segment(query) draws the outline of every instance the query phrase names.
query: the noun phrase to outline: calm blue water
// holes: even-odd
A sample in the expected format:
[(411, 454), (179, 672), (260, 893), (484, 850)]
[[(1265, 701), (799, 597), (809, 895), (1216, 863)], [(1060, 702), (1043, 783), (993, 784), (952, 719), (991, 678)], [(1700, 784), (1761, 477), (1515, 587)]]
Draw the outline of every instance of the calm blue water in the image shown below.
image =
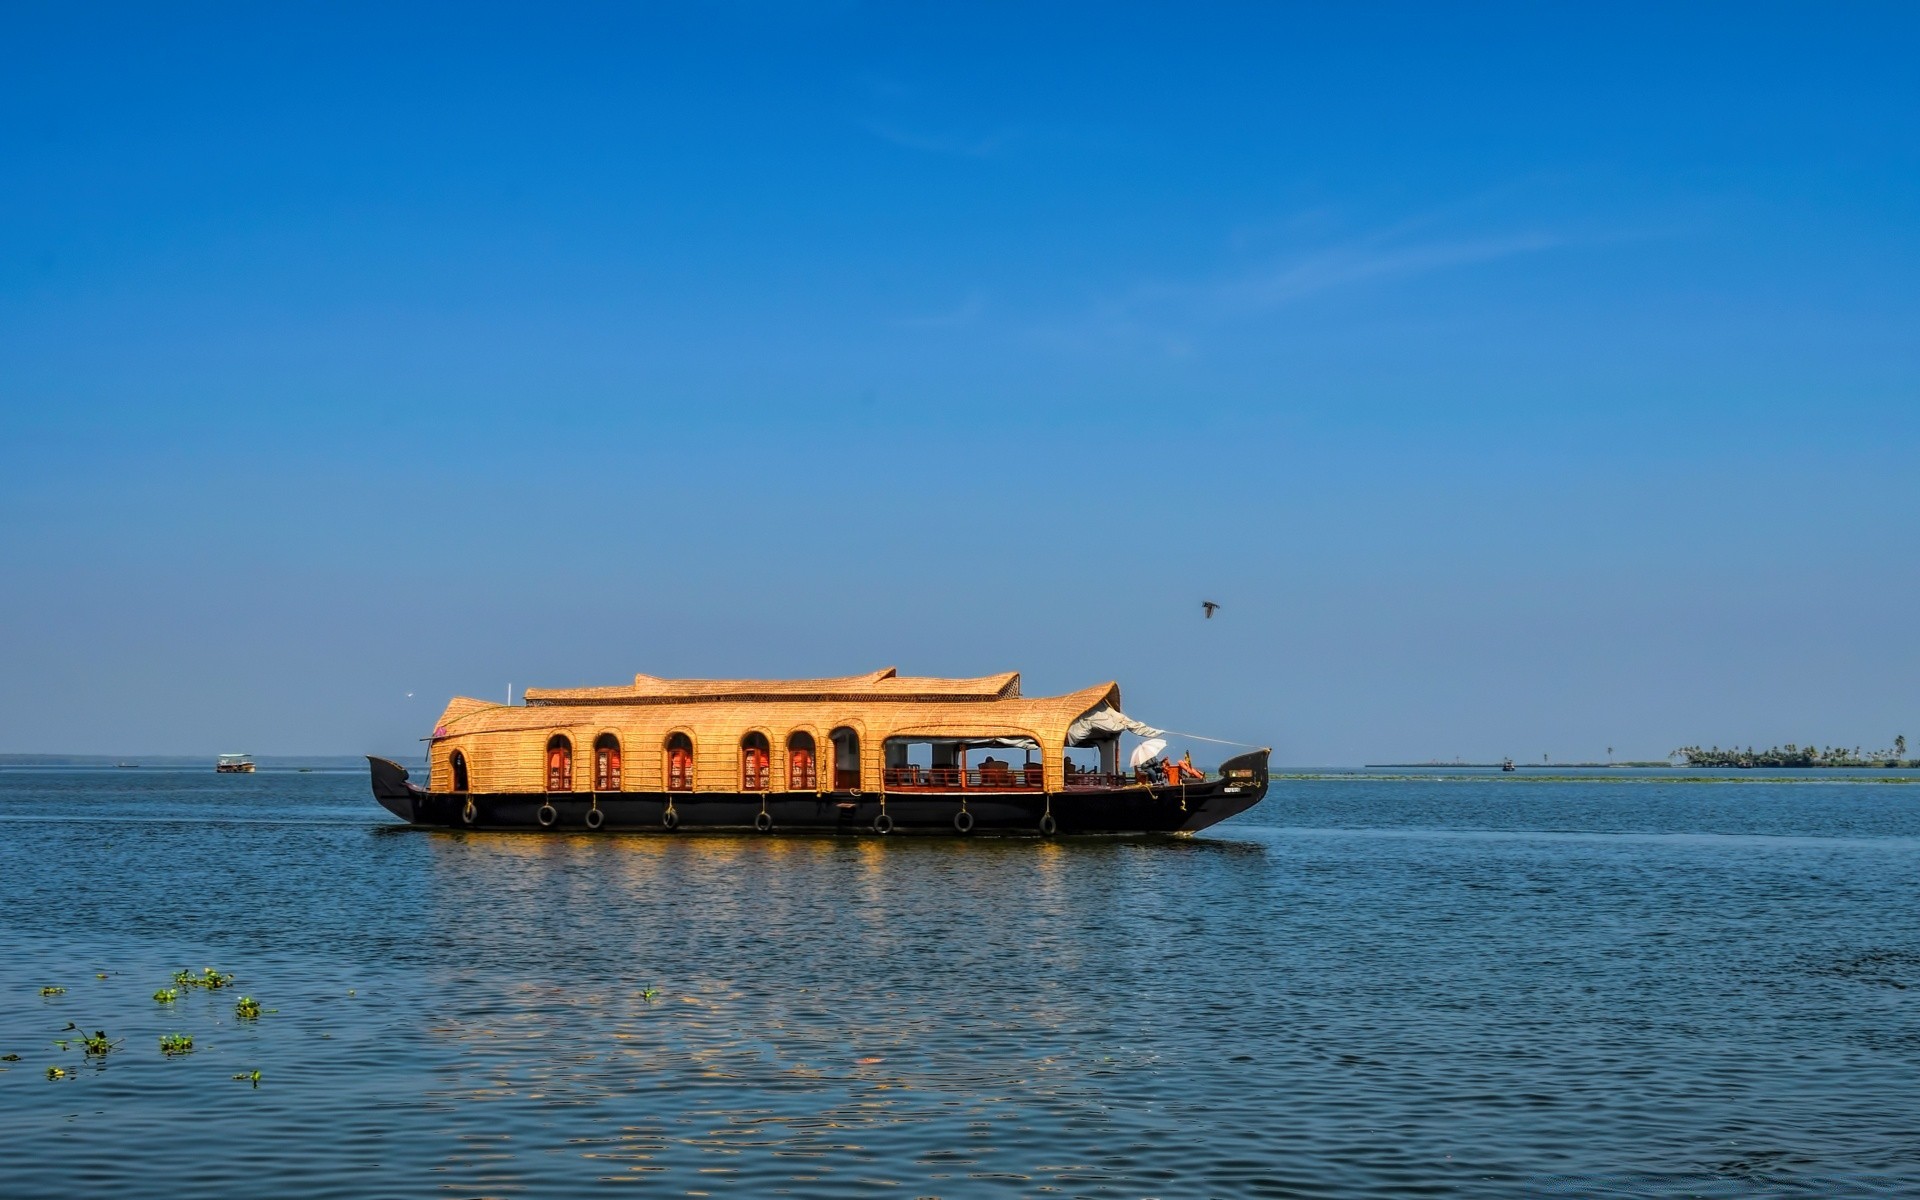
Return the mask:
[[(0, 1124), (9, 1132), (0, 1195), (561, 1196), (623, 1194), (847, 1196), (1816, 1197), (1920, 1195), (1920, 784), (1659, 781), (1615, 775), (1562, 783), (1498, 777), (1283, 779), (1257, 811), (1191, 841), (1029, 842), (480, 835), (394, 829), (355, 773), (221, 775), (196, 771), (0, 771), (0, 1054)], [(212, 966), (239, 976), (233, 990), (152, 1001), (176, 968)], [(97, 1064), (51, 1045), (69, 1021), (125, 1041)], [(189, 1032), (194, 1052), (166, 1060), (158, 1037)], [(242, 992), (271, 1010), (250, 1024), (233, 1015)]]

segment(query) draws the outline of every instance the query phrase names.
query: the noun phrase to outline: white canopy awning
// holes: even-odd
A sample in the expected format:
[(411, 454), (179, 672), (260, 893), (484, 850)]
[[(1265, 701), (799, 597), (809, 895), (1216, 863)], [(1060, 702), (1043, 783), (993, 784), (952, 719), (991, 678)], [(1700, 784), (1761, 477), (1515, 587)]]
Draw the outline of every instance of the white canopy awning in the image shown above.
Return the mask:
[(1105, 702), (1081, 716), (1069, 728), (1066, 741), (1069, 746), (1087, 746), (1116, 737), (1123, 732), (1131, 732), (1147, 738), (1160, 736), (1164, 731), (1135, 720)]

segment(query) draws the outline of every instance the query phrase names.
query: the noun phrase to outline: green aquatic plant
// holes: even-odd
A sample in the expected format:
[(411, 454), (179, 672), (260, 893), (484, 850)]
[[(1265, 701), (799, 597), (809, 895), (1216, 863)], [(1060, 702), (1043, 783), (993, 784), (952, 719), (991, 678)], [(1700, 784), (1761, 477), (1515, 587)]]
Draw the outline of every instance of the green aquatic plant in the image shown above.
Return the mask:
[(170, 1057), (190, 1053), (194, 1048), (193, 1036), (186, 1034), (170, 1034), (161, 1036), (159, 1040), (159, 1046), (163, 1055)]
[(62, 986), (44, 986), (39, 989), (41, 997), (52, 997), (64, 994), (68, 990)]
[(0, 1061), (9, 1062), (18, 1062), (22, 1057), (16, 1053), (9, 1053), (4, 1055), (0, 1055)]
[(156, 991), (153, 995), (153, 999), (160, 1004), (170, 1004), (177, 1000), (179, 993), (177, 988), (165, 988)]
[[(105, 1056), (120, 1044), (107, 1036), (104, 1031), (97, 1030), (90, 1034), (78, 1029), (70, 1022), (66, 1028), (76, 1032), (84, 1054), (91, 1056)], [(57, 1044), (66, 1047), (67, 1039), (61, 1039)]]
[(245, 1020), (257, 1019), (263, 1013), (260, 1004), (252, 998), (243, 996), (236, 1003), (236, 1017)]
[(252, 1086), (257, 1089), (259, 1085), (261, 1077), (261, 1072), (257, 1069), (248, 1072), (234, 1075), (231, 1078), (236, 1081), (250, 1081)]
[(649, 987), (642, 990), (639, 994), (643, 1000), (650, 1001), (654, 1000), (658, 994), (658, 989)]
[(190, 970), (184, 969), (176, 972), (173, 977), (175, 983), (182, 986), (210, 990), (216, 990), (230, 986), (235, 977), (230, 973), (221, 973), (210, 967), (206, 967), (197, 975)]
[(68, 1077), (68, 1073), (65, 1069), (57, 1067), (49, 1066), (46, 1070), (46, 1078), (49, 1080), (56, 1080)]

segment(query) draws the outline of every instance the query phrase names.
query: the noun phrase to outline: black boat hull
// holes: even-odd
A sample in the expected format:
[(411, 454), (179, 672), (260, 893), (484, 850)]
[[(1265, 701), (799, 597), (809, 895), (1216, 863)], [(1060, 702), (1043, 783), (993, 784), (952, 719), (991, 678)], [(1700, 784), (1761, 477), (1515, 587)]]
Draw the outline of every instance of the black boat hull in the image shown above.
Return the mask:
[(882, 833), (928, 835), (1050, 835), (1193, 833), (1248, 810), (1263, 798), (1269, 785), (1266, 749), (1223, 763), (1220, 777), (1182, 787), (1128, 787), (1055, 793), (987, 791), (864, 793), (671, 792), (465, 793), (431, 792), (409, 782), (407, 770), (390, 760), (369, 756), (374, 796), (386, 810), (411, 824), (459, 829), (678, 833), (702, 831), (785, 833)]

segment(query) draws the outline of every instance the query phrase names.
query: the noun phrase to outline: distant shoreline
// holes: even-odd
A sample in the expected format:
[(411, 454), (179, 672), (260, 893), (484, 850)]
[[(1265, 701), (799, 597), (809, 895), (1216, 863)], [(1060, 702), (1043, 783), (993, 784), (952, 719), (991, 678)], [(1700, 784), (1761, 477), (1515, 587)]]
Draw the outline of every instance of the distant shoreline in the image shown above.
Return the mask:
[[(217, 754), (189, 755), (121, 755), (0, 753), (0, 768), (91, 768), (198, 769), (212, 770)], [(365, 755), (327, 755), (267, 754), (253, 756), (261, 770), (310, 768), (319, 769), (365, 769)], [(411, 757), (393, 756), (396, 762), (418, 762), (423, 757), (416, 751)]]
[[(1736, 770), (1843, 771), (1860, 771), (1873, 770), (1906, 771), (1920, 769), (1920, 760), (1865, 761), (1806, 763), (1783, 765), (1760, 763), (1674, 763), (1668, 760), (1652, 761), (1513, 763), (1514, 771), (1548, 771), (1572, 769), (1604, 769), (1619, 768), (1730, 771)], [(1436, 762), (1365, 764), (1363, 769), (1502, 769), (1505, 763)]]
[[(1650, 761), (1580, 762), (1560, 762), (1537, 764), (1517, 762), (1511, 763), (1515, 770), (1603, 769), (1610, 768), (1670, 768), (1676, 765), (1666, 760)], [(1443, 768), (1466, 769), (1502, 769), (1506, 764), (1498, 761), (1482, 763), (1454, 761), (1430, 761), (1424, 762), (1365, 764), (1363, 769), (1424, 769)]]

